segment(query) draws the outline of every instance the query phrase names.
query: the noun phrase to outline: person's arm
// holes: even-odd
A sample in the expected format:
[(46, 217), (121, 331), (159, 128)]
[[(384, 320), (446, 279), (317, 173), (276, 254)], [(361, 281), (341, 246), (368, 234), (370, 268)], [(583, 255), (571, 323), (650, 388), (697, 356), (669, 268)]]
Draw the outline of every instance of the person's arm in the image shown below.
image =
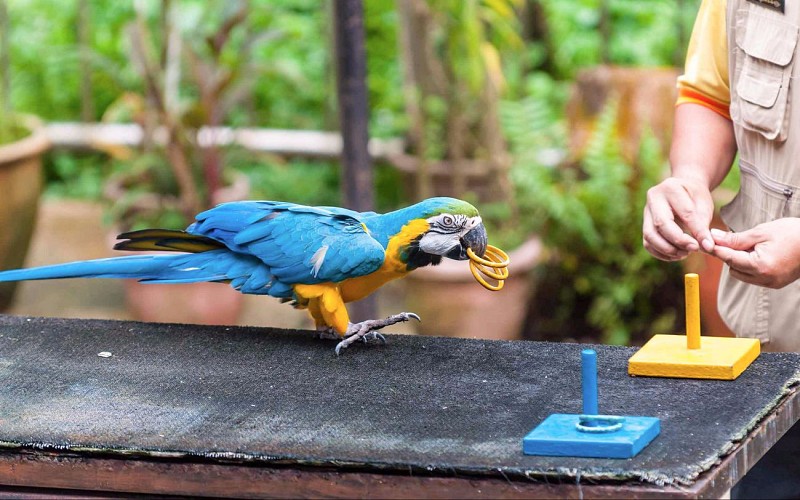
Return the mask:
[(648, 191), (643, 224), (643, 240), (645, 248), (656, 258), (669, 261), (685, 258), (690, 252), (702, 249), (710, 253), (715, 245), (709, 229), (715, 207), (710, 193), (723, 180), (730, 169), (736, 152), (736, 146), (732, 123), (725, 117), (707, 107), (695, 103), (687, 102), (676, 107), (674, 128), (670, 157), (672, 175)]
[(670, 160), (672, 176), (649, 190), (644, 214), (643, 242), (646, 249), (657, 258), (668, 261), (683, 259), (690, 252), (700, 250), (711, 251), (715, 245), (708, 230), (714, 209), (710, 191), (722, 181), (729, 170), (736, 150), (735, 139), (729, 113), (730, 98), (726, 17), (726, 0), (703, 0), (697, 16), (688, 48), (684, 74), (678, 78), (678, 98), (675, 114)]
[(675, 111), (673, 135), (670, 156), (671, 172), (673, 177), (685, 179), (694, 179), (703, 184), (710, 192), (722, 182), (732, 166), (737, 150), (732, 122), (719, 114), (706, 107), (690, 103), (686, 103), (676, 107)]
[(650, 190), (645, 210), (644, 235), (645, 247), (655, 256), (663, 260), (677, 260), (698, 249), (698, 242), (702, 242), (702, 248), (728, 264), (731, 276), (746, 283), (772, 288), (781, 288), (800, 278), (800, 218), (789, 217), (767, 222), (741, 232), (708, 230), (714, 207), (710, 192), (722, 181), (730, 168), (736, 151), (736, 146), (731, 122), (717, 112), (698, 104), (686, 103), (676, 107), (675, 128), (670, 156), (672, 176)]

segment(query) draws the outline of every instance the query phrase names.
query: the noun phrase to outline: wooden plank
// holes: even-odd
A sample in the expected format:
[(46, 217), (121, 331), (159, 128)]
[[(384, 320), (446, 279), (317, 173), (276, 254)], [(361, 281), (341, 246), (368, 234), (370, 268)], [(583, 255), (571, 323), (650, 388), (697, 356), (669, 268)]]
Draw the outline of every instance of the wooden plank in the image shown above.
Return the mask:
[(624, 497), (647, 498), (693, 498), (698, 494), (691, 489), (665, 488), (650, 484), (589, 485), (580, 483), (564, 483), (526, 482), (477, 477), (431, 477), (289, 468), (272, 468), (202, 463), (177, 463), (135, 460), (105, 459), (36, 453), (32, 454), (0, 454), (0, 483), (8, 486), (140, 494), (251, 498), (461, 498), (465, 499), (546, 497), (551, 498), (619, 498)]
[[(202, 127), (198, 133), (198, 141), (202, 144), (214, 144), (222, 146), (236, 145), (252, 151), (290, 156), (337, 158), (342, 154), (342, 138), (338, 132), (254, 128)], [(69, 149), (96, 149), (104, 145), (134, 147), (141, 144), (143, 136), (142, 128), (136, 124), (55, 122), (47, 124), (46, 130), (53, 147)], [(402, 153), (405, 146), (402, 138), (380, 139), (373, 138), (369, 140), (368, 150), (373, 159), (384, 159)], [(164, 142), (164, 133), (156, 131), (156, 142)]]
[(533, 497), (566, 498), (721, 498), (733, 487), (800, 417), (800, 397), (795, 386), (773, 413), (766, 418), (728, 455), (690, 486), (668, 486), (631, 482), (619, 484), (550, 483), (539, 480), (525, 481), (474, 476), (446, 477), (372, 473), (321, 468), (272, 467), (232, 465), (198, 462), (175, 462), (134, 459), (90, 458), (69, 454), (30, 452), (0, 454), (0, 484), (13, 487), (39, 488), (126, 493), (256, 498), (315, 497), (344, 498), (529, 498)]

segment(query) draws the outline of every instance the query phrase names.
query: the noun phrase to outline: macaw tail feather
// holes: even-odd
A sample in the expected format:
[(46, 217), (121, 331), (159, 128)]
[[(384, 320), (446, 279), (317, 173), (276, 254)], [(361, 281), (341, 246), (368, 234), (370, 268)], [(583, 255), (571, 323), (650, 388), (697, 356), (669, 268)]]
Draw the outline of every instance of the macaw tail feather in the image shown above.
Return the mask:
[(72, 278), (131, 278), (152, 282), (184, 283), (202, 281), (226, 281), (230, 279), (223, 265), (238, 260), (228, 252), (223, 244), (215, 240), (181, 231), (152, 229), (124, 233), (118, 236), (121, 241), (114, 246), (118, 250), (141, 251), (164, 251), (183, 252), (179, 255), (135, 255), (66, 263), (27, 269), (19, 269), (0, 272), (0, 281), (15, 281)]
[(12, 281), (35, 280), (71, 278), (136, 278), (140, 279), (157, 278), (164, 269), (169, 267), (170, 262), (176, 256), (170, 255), (136, 255), (93, 260), (72, 262), (26, 269), (19, 269), (0, 272), (0, 281)]
[(113, 247), (117, 250), (138, 251), (168, 251), (198, 253), (225, 248), (223, 243), (203, 236), (195, 235), (184, 231), (157, 229), (144, 229), (146, 230), (134, 231), (121, 234), (116, 238), (122, 240)]
[(194, 254), (188, 253), (181, 254), (135, 255), (66, 263), (26, 269), (9, 270), (0, 272), (0, 282), (14, 281), (72, 278), (131, 278), (149, 282), (170, 283), (187, 283), (203, 281), (228, 281), (235, 277), (230, 271), (237, 268), (233, 264), (238, 262), (242, 270), (252, 268), (252, 263), (238, 259), (225, 249)]

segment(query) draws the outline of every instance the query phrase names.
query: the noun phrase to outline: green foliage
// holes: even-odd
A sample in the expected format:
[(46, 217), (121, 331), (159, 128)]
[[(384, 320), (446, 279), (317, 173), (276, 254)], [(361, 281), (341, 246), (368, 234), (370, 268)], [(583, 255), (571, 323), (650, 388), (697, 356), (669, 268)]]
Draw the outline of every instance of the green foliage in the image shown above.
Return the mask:
[[(609, 62), (613, 64), (639, 66), (658, 66), (671, 65), (682, 62), (686, 40), (701, 0), (686, 0), (681, 11), (681, 4), (675, 0), (650, 0), (642, 1), (620, 0), (540, 0), (547, 14), (548, 25), (555, 52), (553, 56), (558, 77), (571, 77), (581, 68), (602, 63), (603, 44), (607, 44)], [(608, 40), (604, 41), (601, 28), (602, 7), (605, 2), (608, 6), (609, 23)], [(684, 40), (678, 39), (681, 29), (684, 34)]]
[[(330, 12), (330, 5), (316, 0), (288, 0), (279, 2), (254, 2), (247, 21), (250, 32), (259, 34), (246, 77), (251, 88), (246, 98), (227, 111), (226, 125), (311, 129), (337, 129)], [(12, 99), (16, 109), (36, 114), (48, 120), (77, 120), (81, 115), (80, 78), (83, 73), (76, 27), (81, 2), (53, 0), (16, 0), (8, 2), (11, 20)], [(481, 79), (480, 66), (494, 79), (505, 82), (505, 97), (516, 100), (526, 95), (530, 71), (546, 57), (544, 45), (528, 41), (521, 47), (517, 24), (524, 2), (517, 0), (437, 0), (430, 3), (445, 15), (441, 22), (456, 29), (437, 40), (438, 46), (451, 52), (452, 72), (473, 85)], [(676, 51), (680, 53), (677, 24), (679, 20), (688, 34), (699, 0), (685, 0), (682, 13), (674, 0), (608, 0), (611, 24), (609, 46), (612, 63), (646, 65), (671, 64)], [(405, 112), (399, 56), (397, 3), (383, 0), (364, 0), (371, 116), (370, 135), (384, 137), (403, 135), (409, 128), (409, 117)], [(134, 18), (134, 3), (88, 0), (90, 28), (88, 60), (92, 86), (92, 108), (97, 119), (125, 92), (142, 93), (143, 86), (130, 59), (126, 26)], [(568, 78), (580, 68), (600, 61), (599, 9), (602, 0), (532, 0), (543, 3), (554, 52), (556, 78)], [(174, 0), (182, 12), (180, 23), (183, 34), (196, 45), (233, 3), (201, 0)], [(424, 101), (424, 112), (433, 116), (425, 130), (424, 156), (431, 158), (446, 157), (447, 103), (439, 96)], [(89, 160), (86, 174), (70, 168), (59, 174), (48, 168), (48, 180), (73, 193), (86, 192), (84, 185), (96, 167)], [(484, 109), (473, 99), (450, 95), (470, 116), (480, 118)], [(234, 64), (243, 38), (236, 38), (222, 58), (225, 64)], [(181, 95), (190, 101), (196, 94), (192, 88), (183, 85)], [(75, 175), (75, 189), (65, 187), (67, 171)], [(144, 2), (153, 13), (162, 3)], [(156, 14), (149, 19), (151, 26), (159, 21)]]
[[(332, 63), (330, 59), (332, 42), (330, 12), (319, 0), (290, 0), (255, 3), (248, 20), (254, 32), (267, 34), (252, 55), (256, 62), (252, 100), (247, 105), (231, 112), (230, 123), (272, 127), (328, 129), (336, 127)], [(12, 99), (17, 110), (34, 113), (49, 120), (75, 120), (81, 115), (80, 78), (82, 73), (76, 30), (79, 2), (54, 0), (16, 0), (8, 3), (11, 22)], [(480, 74), (475, 65), (487, 59), (478, 42), (482, 31), (488, 43), (502, 53), (509, 92), (517, 92), (516, 83), (524, 81), (524, 75), (514, 75), (519, 68), (534, 67), (543, 56), (543, 46), (531, 42), (518, 51), (508, 49), (518, 46), (513, 8), (519, 9), (520, 2), (437, 0), (437, 4), (454, 12), (446, 22), (461, 24), (448, 44), (456, 55), (464, 53), (453, 70), (474, 82)], [(609, 50), (613, 64), (652, 65), (672, 64), (683, 49), (678, 46), (678, 21), (688, 34), (699, 0), (686, 0), (681, 13), (675, 0), (609, 0), (611, 23)], [(408, 125), (403, 112), (402, 81), (397, 52), (397, 14), (395, 3), (382, 0), (365, 0), (364, 7), (373, 135), (384, 137), (401, 133)], [(142, 90), (129, 59), (125, 27), (133, 17), (133, 3), (88, 0), (90, 24), (90, 54), (93, 108), (97, 118), (122, 92)], [(539, 0), (545, 8), (559, 78), (569, 77), (580, 68), (600, 62), (600, 0)], [(226, 4), (196, 0), (179, 0), (184, 32), (204, 31)], [(464, 9), (475, 15), (458, 16)]]
[(244, 162), (235, 169), (247, 174), (254, 187), (251, 196), (255, 199), (279, 200), (311, 205), (338, 205), (340, 201), (338, 166), (336, 162), (324, 161), (315, 161), (298, 159), (287, 162), (277, 159), (267, 160)]
[(477, 97), (481, 95), (487, 79), (499, 81), (502, 77), (498, 63), (502, 52), (521, 48), (522, 43), (518, 33), (518, 19), (514, 9), (519, 0), (431, 0), (429, 5), (436, 19), (439, 30), (437, 34), (441, 39), (440, 49), (448, 56), (443, 59), (444, 69), (452, 78), (463, 97)]
[[(233, 170), (246, 174), (250, 180), (253, 187), (251, 194), (252, 199), (281, 200), (310, 205), (341, 206), (341, 199), (339, 165), (337, 161), (294, 159), (287, 161), (274, 157), (266, 157), (256, 158), (251, 155), (242, 155), (231, 162)], [(394, 210), (406, 205), (401, 191), (398, 187), (402, 181), (400, 173), (390, 166), (377, 164), (375, 168), (376, 200), (378, 211), (383, 212)]]
[(44, 164), (45, 174), (49, 181), (46, 187), (46, 195), (65, 198), (75, 198), (95, 200), (101, 200), (103, 183), (111, 168), (107, 157), (100, 153), (72, 153), (56, 151), (44, 157)]
[(557, 297), (543, 296), (545, 316), (535, 328), (538, 335), (558, 337), (561, 332), (594, 330), (605, 343), (626, 344), (653, 332), (654, 328), (671, 330), (676, 315), (675, 306), (665, 303), (660, 294), (680, 282), (680, 267), (655, 260), (644, 249), (641, 242), (642, 213), (646, 190), (660, 179), (666, 163), (659, 142), (650, 134), (645, 134), (638, 157), (634, 164), (627, 163), (621, 156), (616, 126), (616, 103), (612, 101), (600, 115), (584, 155), (573, 164), (564, 165), (547, 161), (546, 148), (556, 146), (563, 137), (552, 124), (547, 102), (535, 93), (518, 102), (508, 103), (504, 113), (504, 123), (515, 160), (512, 173), (520, 212), (518, 226), (540, 235), (554, 258), (542, 268), (544, 291), (556, 290)]
[[(247, 20), (248, 32), (257, 34), (252, 50), (252, 64), (240, 79), (250, 87), (243, 100), (227, 110), (225, 124), (235, 126), (251, 126), (293, 129), (336, 129), (339, 125), (336, 115), (336, 92), (331, 59), (333, 42), (329, 9), (317, 0), (289, 0), (281, 2), (255, 2)], [(78, 2), (64, 2), (57, 0), (16, 0), (9, 5), (12, 22), (11, 38), (12, 66), (11, 99), (17, 109), (37, 114), (47, 120), (75, 121), (81, 117), (80, 76), (82, 72), (77, 43)], [(133, 3), (88, 0), (91, 28), (89, 60), (92, 85), (92, 107), (98, 120), (107, 110), (120, 104), (120, 96), (144, 93), (144, 86), (129, 56), (130, 48), (126, 27), (134, 17)], [(408, 120), (403, 112), (402, 81), (397, 53), (397, 14), (394, 3), (381, 0), (365, 0), (365, 20), (371, 114), (371, 136), (396, 137), (404, 131)], [(92, 197), (101, 187), (91, 188), (88, 184), (97, 177), (98, 165), (80, 154), (72, 162), (65, 154), (51, 160), (46, 172), (52, 193)], [(181, 32), (194, 44), (202, 44), (202, 38), (218, 24), (222, 9), (230, 8), (232, 3), (201, 0), (179, 0)], [(228, 67), (235, 67), (245, 34), (237, 32), (220, 61)], [(159, 2), (147, 2), (149, 27), (157, 32)], [(181, 86), (181, 105), (190, 107), (197, 94), (190, 84)], [(269, 190), (269, 176), (256, 176), (252, 183), (256, 189)], [(378, 188), (388, 196), (387, 205), (397, 203), (395, 192)], [(379, 172), (378, 180), (387, 177)]]
[[(16, 0), (9, 3), (11, 26), (12, 100), (18, 110), (35, 114), (49, 120), (76, 120), (80, 115), (79, 79), (81, 74), (76, 31), (77, 1), (65, 2), (54, 0)], [(92, 20), (92, 50), (90, 56), (92, 63), (93, 98), (95, 110), (101, 111), (125, 89), (135, 87), (135, 74), (125, 54), (124, 26), (132, 15), (131, 2), (105, 2), (90, 0)]]
[[(526, 198), (537, 188), (531, 182), (546, 184), (550, 180), (544, 177), (549, 168), (553, 168), (562, 161), (566, 134), (563, 112), (568, 92), (568, 83), (553, 80), (546, 73), (532, 73), (526, 80), (523, 89), (524, 97), (501, 101), (500, 112), (501, 123), (514, 163), (511, 173), (511, 179), (515, 186), (518, 208), (516, 214), (507, 202), (481, 204), (481, 212), (493, 244), (502, 248), (514, 248), (541, 228), (534, 222), (545, 215), (539, 208), (531, 206)], [(525, 165), (538, 165), (536, 169), (528, 170)], [(549, 206), (559, 207), (557, 203)]]
[[(521, 49), (523, 45), (519, 32), (520, 21), (516, 9), (524, 4), (519, 0), (432, 0), (398, 3), (402, 36), (401, 48), (404, 64), (404, 89), (409, 125), (406, 165), (411, 165), (414, 177), (412, 199), (416, 200), (437, 195), (468, 197), (471, 190), (462, 162), (469, 162), (480, 171), (482, 188), (473, 192), (483, 201), (504, 199), (513, 204), (513, 195), (507, 182), (504, 161), (507, 155), (499, 124), (498, 104), (505, 85), (503, 62), (507, 54)], [(437, 180), (433, 170), (444, 172)]]
[[(252, 95), (244, 105), (231, 110), (227, 124), (283, 128), (312, 129), (331, 129), (339, 126), (335, 116), (335, 91), (331, 61), (332, 39), (329, 12), (319, 0), (289, 0), (280, 2), (255, 2), (247, 20), (251, 32), (260, 36), (253, 50), (254, 65), (247, 72), (252, 81)], [(81, 69), (76, 32), (78, 2), (54, 0), (15, 0), (9, 3), (11, 22), (12, 99), (16, 108), (52, 120), (77, 120), (81, 109), (80, 82)], [(126, 26), (134, 17), (133, 2), (109, 2), (102, 0), (88, 0), (90, 15), (90, 53), (93, 107), (97, 119), (124, 91), (142, 92), (142, 85), (130, 60)], [(372, 133), (377, 136), (397, 135), (405, 126), (399, 65), (397, 61), (396, 14), (393, 3), (380, 0), (367, 0), (365, 4), (370, 100), (373, 111)], [(218, 21), (222, 11), (231, 6), (230, 2), (199, 0), (179, 0), (181, 30), (196, 42)], [(224, 56), (224, 61), (233, 64), (241, 47), (238, 38)], [(153, 1), (145, 3), (153, 13), (161, 3)], [(155, 13), (149, 22), (158, 22)]]
[(405, 114), (402, 87), (402, 76), (397, 54), (399, 42), (397, 36), (398, 15), (394, 2), (383, 0), (364, 0), (365, 38), (367, 61), (370, 114), (370, 132), (372, 137), (400, 137), (408, 127), (408, 118)]
[(12, 103), (11, 94), (10, 35), (10, 24), (8, 8), (5, 0), (0, 0), (0, 145), (14, 142), (28, 135), (30, 131), (21, 123)]

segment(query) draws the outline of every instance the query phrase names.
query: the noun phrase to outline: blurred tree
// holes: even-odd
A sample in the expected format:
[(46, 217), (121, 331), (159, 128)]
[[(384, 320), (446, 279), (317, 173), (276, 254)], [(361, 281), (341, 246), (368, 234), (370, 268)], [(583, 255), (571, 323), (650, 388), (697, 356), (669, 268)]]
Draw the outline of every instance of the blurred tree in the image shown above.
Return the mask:
[(91, 54), (91, 34), (92, 30), (91, 21), (91, 8), (88, 0), (78, 0), (78, 6), (76, 27), (77, 35), (77, 46), (80, 69), (81, 116), (82, 121), (87, 122), (95, 121), (95, 110), (93, 96), (94, 92), (93, 88)]
[(398, 166), (414, 173), (414, 197), (419, 199), (444, 194), (463, 197), (470, 191), (483, 200), (514, 200), (508, 176), (509, 156), (499, 124), (498, 111), (499, 97), (505, 83), (502, 68), (502, 53), (522, 48), (516, 9), (522, 3), (514, 0), (491, 1), (487, 0), (409, 0), (396, 2), (400, 14), (401, 50), (404, 70), (406, 109), (411, 121), (408, 134), (412, 156), (397, 159)]
[(538, 51), (538, 58), (525, 58), (528, 59), (537, 59), (533, 62), (528, 62), (527, 70), (542, 70), (551, 75), (555, 74), (556, 69), (554, 55), (555, 50), (553, 46), (554, 42), (551, 35), (551, 31), (542, 0), (527, 0), (520, 14), (522, 26), (522, 36), (526, 44), (541, 45), (541, 50)]
[[(252, 50), (257, 43), (278, 35), (274, 30), (255, 32), (249, 29), (247, 20), (251, 10), (250, 1), (214, 2), (201, 15), (214, 16), (214, 20), (196, 27), (192, 38), (186, 38), (181, 31), (181, 16), (187, 15), (181, 3), (163, 0), (155, 12), (149, 10), (153, 4), (138, 0), (134, 2), (136, 17), (127, 27), (131, 60), (140, 76), (144, 89), (142, 93), (125, 92), (106, 110), (105, 119), (137, 122), (143, 129), (143, 146), (141, 151), (131, 151), (114, 146), (105, 149), (112, 155), (129, 164), (109, 184), (114, 200), (129, 199), (129, 203), (116, 203), (117, 215), (128, 228), (144, 217), (149, 225), (164, 225), (181, 228), (186, 226), (197, 213), (224, 200), (225, 164), (218, 135), (229, 113), (249, 91), (258, 74), (252, 67)], [(163, 213), (171, 213), (170, 222), (161, 220)], [(150, 18), (156, 18), (155, 28), (151, 26)]]

